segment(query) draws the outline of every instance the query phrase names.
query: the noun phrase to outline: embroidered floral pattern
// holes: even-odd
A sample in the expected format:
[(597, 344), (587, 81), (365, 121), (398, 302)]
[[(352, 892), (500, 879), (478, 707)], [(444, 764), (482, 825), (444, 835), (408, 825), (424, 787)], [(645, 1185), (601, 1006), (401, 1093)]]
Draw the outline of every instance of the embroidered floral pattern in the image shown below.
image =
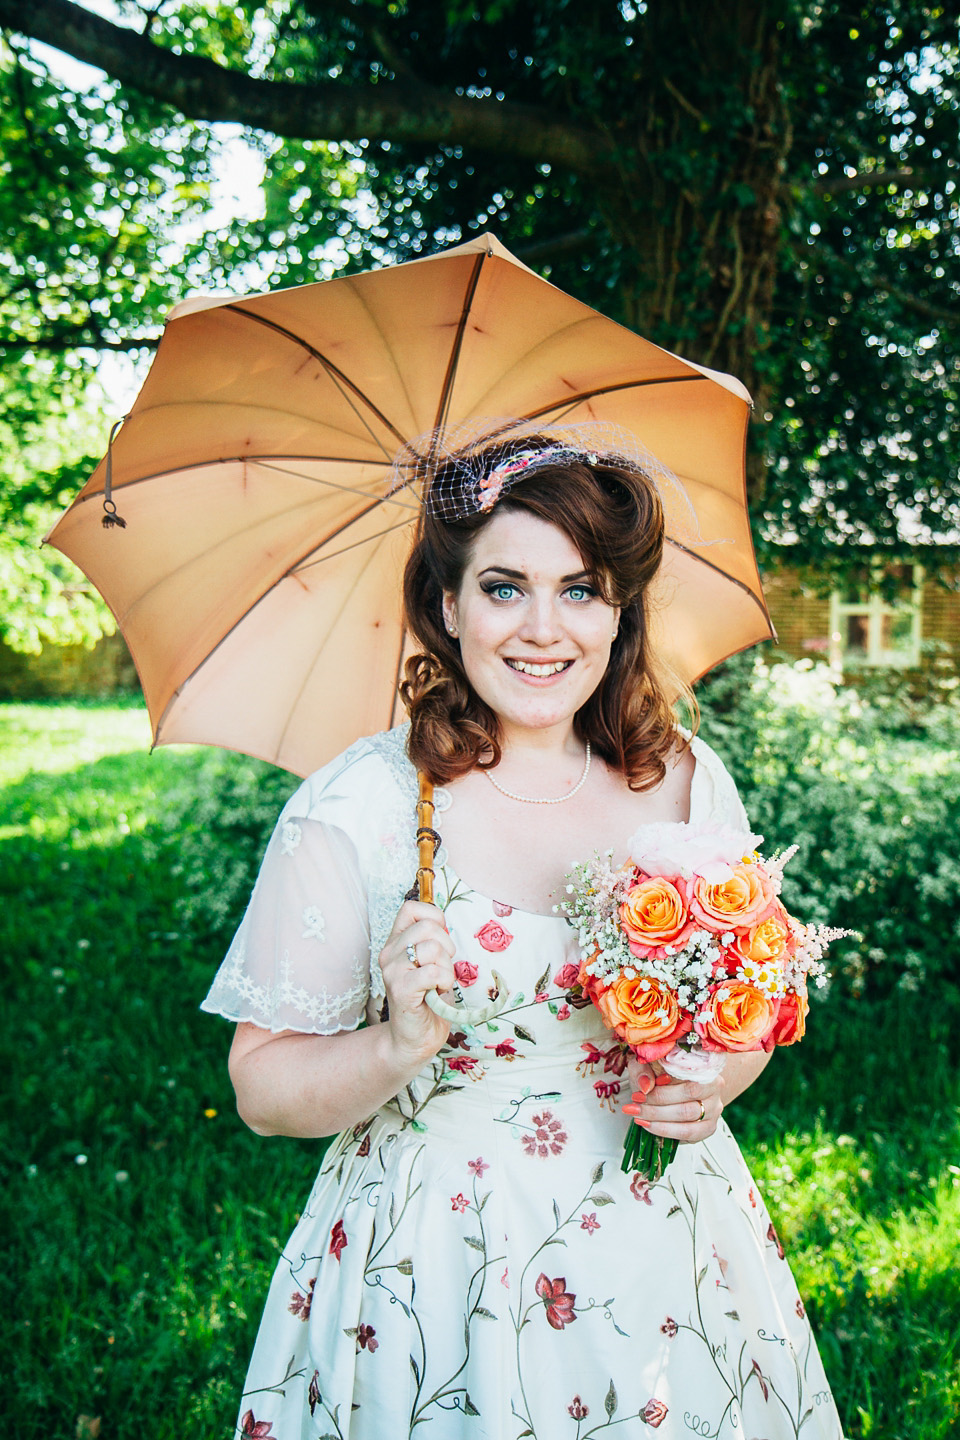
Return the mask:
[(568, 1138), (560, 1121), (548, 1110), (533, 1116), (534, 1132), (523, 1135), (522, 1140), (524, 1148), (528, 1154), (545, 1158), (551, 1155), (556, 1156), (561, 1154)]
[(560, 1330), (577, 1319), (574, 1309), (575, 1295), (566, 1291), (566, 1279), (561, 1277), (550, 1280), (545, 1273), (540, 1273), (534, 1288), (545, 1305), (547, 1323), (553, 1328)]
[(343, 1249), (347, 1247), (348, 1241), (342, 1219), (338, 1219), (332, 1228), (329, 1249), (329, 1253), (334, 1255), (339, 1263)]
[(298, 1290), (293, 1293), (288, 1308), (290, 1313), (296, 1316), (302, 1321), (306, 1322), (309, 1318), (316, 1279), (314, 1276), (309, 1282), (306, 1293)]
[(668, 1414), (668, 1408), (665, 1403), (657, 1399), (650, 1399), (641, 1413), (641, 1418), (652, 1428), (659, 1428)]

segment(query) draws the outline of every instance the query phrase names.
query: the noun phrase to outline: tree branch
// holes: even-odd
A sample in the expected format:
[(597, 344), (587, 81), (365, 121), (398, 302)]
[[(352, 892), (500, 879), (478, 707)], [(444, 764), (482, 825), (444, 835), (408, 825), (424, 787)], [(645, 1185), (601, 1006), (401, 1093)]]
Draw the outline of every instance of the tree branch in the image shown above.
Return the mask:
[(556, 260), (579, 253), (596, 245), (602, 237), (595, 229), (586, 228), (553, 237), (549, 240), (518, 246), (514, 252), (519, 260), (530, 266), (552, 263)]
[(464, 146), (533, 161), (559, 164), (578, 172), (593, 173), (612, 166), (612, 148), (603, 134), (574, 126), (537, 107), (508, 101), (460, 96), (405, 79), (359, 87), (336, 81), (311, 84), (261, 80), (197, 55), (179, 54), (130, 29), (119, 26), (67, 0), (36, 0), (28, 7), (19, 0), (0, 0), (0, 26), (47, 44), (105, 72), (114, 79), (170, 105), (192, 120), (233, 122), (292, 138), (343, 141), (365, 139), (415, 144)]
[(826, 263), (836, 263), (856, 276), (866, 285), (877, 293), (889, 297), (909, 309), (929, 319), (951, 326), (960, 326), (960, 311), (934, 304), (887, 281), (878, 274), (865, 271), (863, 265), (854, 262), (822, 245), (811, 247), (814, 253)]

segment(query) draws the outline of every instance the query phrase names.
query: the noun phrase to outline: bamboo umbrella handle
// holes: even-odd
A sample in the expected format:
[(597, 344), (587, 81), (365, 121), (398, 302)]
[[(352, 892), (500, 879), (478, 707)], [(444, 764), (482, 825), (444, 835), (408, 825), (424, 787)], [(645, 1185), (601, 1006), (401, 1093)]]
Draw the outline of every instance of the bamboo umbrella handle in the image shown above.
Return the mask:
[[(417, 811), (418, 870), (417, 879), (419, 900), (432, 904), (434, 900), (434, 873), (433, 862), (440, 837), (432, 824), (434, 812), (433, 784), (424, 773), (420, 772)], [(426, 992), (424, 999), (428, 1007), (439, 1017), (452, 1024), (474, 1026), (484, 1023), (500, 1013), (509, 999), (509, 991), (503, 979), (494, 969), (492, 975), (497, 991), (496, 997), (485, 1006), (451, 1005), (441, 999), (436, 989)]]

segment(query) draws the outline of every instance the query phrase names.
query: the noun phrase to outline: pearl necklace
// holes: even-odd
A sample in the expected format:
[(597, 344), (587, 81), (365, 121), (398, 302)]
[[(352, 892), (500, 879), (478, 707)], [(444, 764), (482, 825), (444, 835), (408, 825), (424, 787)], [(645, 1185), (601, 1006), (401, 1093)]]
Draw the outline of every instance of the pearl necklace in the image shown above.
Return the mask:
[(499, 792), (508, 798), (519, 802), (543, 805), (554, 805), (564, 803), (578, 793), (585, 783), (589, 773), (591, 764), (591, 747), (587, 741), (585, 752), (585, 762), (582, 774), (576, 785), (566, 794), (559, 797), (551, 798), (528, 797), (512, 792), (498, 782), (489, 769), (484, 769), (482, 773)]

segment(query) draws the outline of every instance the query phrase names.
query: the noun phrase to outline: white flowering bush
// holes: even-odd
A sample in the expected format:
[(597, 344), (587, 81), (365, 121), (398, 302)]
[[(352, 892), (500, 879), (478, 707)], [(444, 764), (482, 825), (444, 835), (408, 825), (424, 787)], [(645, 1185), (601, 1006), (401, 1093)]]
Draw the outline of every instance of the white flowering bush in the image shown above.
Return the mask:
[(842, 686), (828, 667), (807, 661), (772, 664), (741, 656), (701, 687), (702, 733), (723, 757), (737, 780), (752, 826), (764, 836), (767, 851), (796, 842), (800, 850), (785, 879), (784, 901), (805, 920), (842, 925), (860, 933), (862, 940), (840, 942), (830, 954), (835, 981), (859, 994), (910, 990), (937, 980), (960, 985), (960, 728), (960, 707), (949, 689), (921, 703), (906, 693), (901, 707), (888, 684), (882, 706), (867, 694)]

